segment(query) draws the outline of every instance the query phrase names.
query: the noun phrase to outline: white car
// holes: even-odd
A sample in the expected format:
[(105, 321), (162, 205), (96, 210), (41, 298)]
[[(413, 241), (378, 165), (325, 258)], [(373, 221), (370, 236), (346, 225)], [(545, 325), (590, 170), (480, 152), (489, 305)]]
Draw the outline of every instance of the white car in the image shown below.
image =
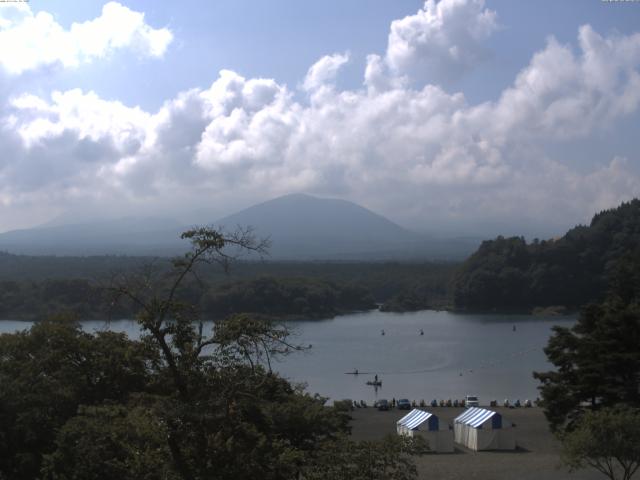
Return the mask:
[(467, 395), (465, 399), (465, 405), (467, 408), (472, 407), (479, 407), (479, 400), (477, 396)]

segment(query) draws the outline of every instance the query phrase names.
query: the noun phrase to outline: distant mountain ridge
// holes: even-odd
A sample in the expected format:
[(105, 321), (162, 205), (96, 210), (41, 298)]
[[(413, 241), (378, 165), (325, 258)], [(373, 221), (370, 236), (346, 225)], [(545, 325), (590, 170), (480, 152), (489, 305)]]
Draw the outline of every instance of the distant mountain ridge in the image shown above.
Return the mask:
[[(380, 215), (352, 202), (344, 200), (320, 198), (302, 194), (292, 194), (276, 198), (250, 207), (221, 219), (212, 224), (232, 231), (238, 226), (251, 226), (258, 237), (268, 237), (272, 240), (268, 258), (274, 260), (361, 260), (462, 259), (471, 253), (480, 242), (466, 239), (454, 240), (436, 240), (408, 230)], [(0, 250), (27, 255), (100, 255), (107, 254), (168, 256), (182, 253), (189, 247), (178, 235), (189, 228), (173, 220), (154, 218), (125, 218), (117, 220), (101, 221), (68, 225), (43, 226), (0, 234)]]

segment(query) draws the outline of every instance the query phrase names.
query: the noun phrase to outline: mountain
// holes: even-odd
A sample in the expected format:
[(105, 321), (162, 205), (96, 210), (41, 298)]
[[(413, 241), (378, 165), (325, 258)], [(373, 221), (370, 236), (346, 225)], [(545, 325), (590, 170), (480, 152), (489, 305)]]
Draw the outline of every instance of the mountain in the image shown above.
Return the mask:
[(31, 255), (96, 255), (103, 254), (172, 255), (186, 248), (186, 244), (179, 239), (179, 233), (183, 230), (177, 221), (161, 218), (147, 218), (128, 217), (120, 219), (61, 225), (45, 225), (29, 229), (14, 230), (0, 234), (0, 249), (13, 253)]
[(480, 241), (460, 239), (437, 240), (408, 230), (382, 216), (354, 203), (345, 200), (320, 198), (302, 194), (290, 194), (256, 205), (219, 220), (216, 224), (232, 229), (237, 225), (252, 226), (257, 236), (271, 238), (270, 259), (308, 260), (360, 260), (364, 261), (379, 260), (442, 259), (461, 259), (470, 254)]
[[(407, 230), (384, 217), (354, 203), (344, 200), (319, 198), (302, 194), (292, 194), (266, 201), (219, 220), (213, 224), (233, 231), (238, 226), (251, 226), (257, 236), (270, 238), (269, 260), (344, 260), (369, 261), (373, 260), (462, 259), (471, 253), (480, 242), (472, 239), (436, 239)], [(189, 228), (174, 221), (156, 218), (126, 218), (117, 220), (66, 225), (44, 226), (0, 234), (0, 250), (24, 254), (85, 255), (108, 254), (151, 255), (175, 255), (184, 252), (188, 246), (178, 235)]]
[(256, 235), (270, 238), (271, 242), (270, 256), (274, 258), (307, 259), (353, 257), (357, 257), (371, 253), (399, 249), (420, 239), (419, 235), (412, 233), (383, 217), (354, 203), (337, 199), (323, 199), (301, 194), (293, 194), (277, 198), (251, 207), (219, 220), (216, 224), (232, 229), (239, 225), (253, 227)]

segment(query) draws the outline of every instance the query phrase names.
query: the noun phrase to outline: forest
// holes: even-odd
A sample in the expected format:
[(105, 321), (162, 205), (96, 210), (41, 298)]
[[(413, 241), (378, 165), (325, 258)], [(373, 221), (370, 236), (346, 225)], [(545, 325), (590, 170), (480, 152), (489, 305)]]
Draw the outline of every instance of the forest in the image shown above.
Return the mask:
[(452, 288), (453, 304), (459, 310), (530, 310), (536, 307), (564, 306), (570, 309), (576, 309), (590, 302), (601, 301), (607, 292), (607, 286), (615, 269), (630, 255), (637, 255), (640, 251), (640, 200), (635, 199), (614, 209), (603, 211), (595, 215), (588, 226), (578, 226), (570, 230), (562, 238), (547, 240), (534, 239), (530, 244), (523, 237), (499, 238), (483, 242), (477, 251), (465, 261), (456, 273)]
[[(192, 279), (181, 284), (180, 294), (184, 300), (197, 305), (205, 317), (216, 318), (232, 313), (256, 313), (284, 319), (311, 318), (328, 318), (338, 314), (375, 308), (377, 304), (384, 304), (384, 309), (400, 311), (424, 309), (427, 304), (441, 307), (449, 304), (449, 285), (457, 264), (433, 262), (408, 263), (396, 262), (263, 262), (238, 260), (227, 272), (205, 264), (199, 273), (199, 281)], [(169, 271), (171, 264), (168, 258), (106, 256), (84, 257), (36, 257), (0, 253), (0, 319), (34, 320), (52, 312), (71, 312), (84, 319), (132, 318), (136, 308), (130, 304), (113, 304), (107, 292), (109, 284), (118, 276), (136, 276), (142, 271), (152, 270), (161, 275)], [(404, 300), (408, 295), (413, 303), (408, 306)]]

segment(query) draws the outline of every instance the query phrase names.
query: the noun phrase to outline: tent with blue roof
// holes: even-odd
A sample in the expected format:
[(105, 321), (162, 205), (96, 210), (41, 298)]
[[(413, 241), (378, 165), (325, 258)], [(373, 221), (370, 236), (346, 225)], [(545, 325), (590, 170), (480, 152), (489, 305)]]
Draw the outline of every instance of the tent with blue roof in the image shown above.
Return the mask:
[(460, 415), (454, 419), (454, 436), (455, 442), (465, 446), (475, 451), (482, 450), (514, 450), (516, 447), (515, 434), (515, 429), (512, 423), (505, 420), (501, 414), (494, 411), (476, 407), (473, 407), (466, 410)]
[(453, 452), (453, 432), (448, 425), (441, 425), (437, 416), (430, 412), (417, 409), (413, 410), (397, 421), (397, 434), (412, 437), (418, 435), (422, 436), (428, 443), (430, 450), (437, 452)]

